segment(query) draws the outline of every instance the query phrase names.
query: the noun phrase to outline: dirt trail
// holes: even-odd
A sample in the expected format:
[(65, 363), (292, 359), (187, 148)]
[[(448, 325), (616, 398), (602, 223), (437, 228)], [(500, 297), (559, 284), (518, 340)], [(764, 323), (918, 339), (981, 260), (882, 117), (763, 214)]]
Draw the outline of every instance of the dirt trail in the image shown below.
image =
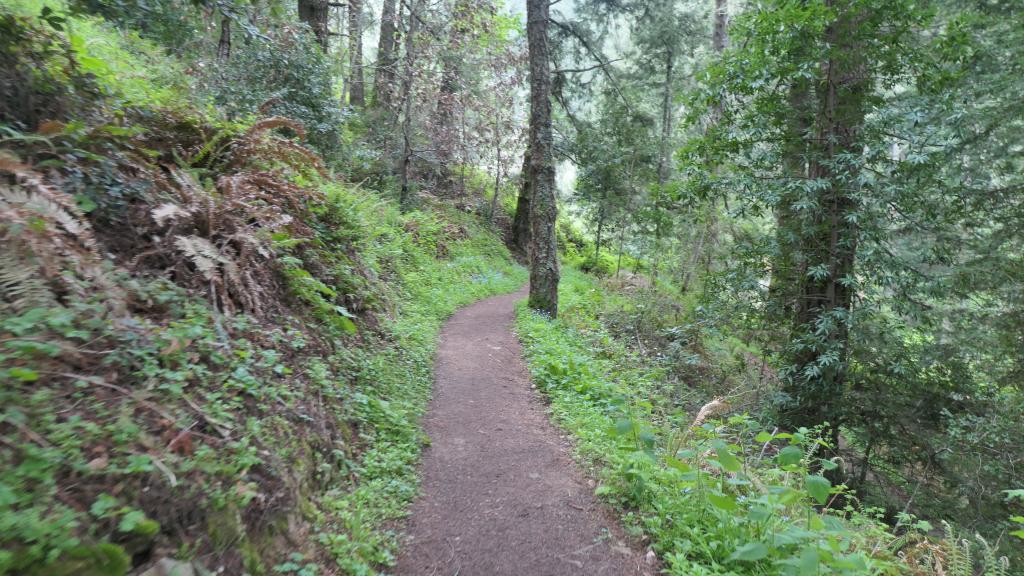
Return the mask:
[(459, 311), (443, 328), (438, 352), (434, 395), (424, 426), (432, 442), (423, 455), (423, 493), (413, 507), (396, 570), (398, 575), (479, 576), (639, 575), (651, 570), (644, 565), (642, 553), (630, 548), (614, 520), (595, 501), (592, 490), (569, 455), (570, 446), (548, 420), (538, 394), (532, 389), (518, 341), (511, 331), (515, 302), (526, 294), (522, 291), (484, 300)]

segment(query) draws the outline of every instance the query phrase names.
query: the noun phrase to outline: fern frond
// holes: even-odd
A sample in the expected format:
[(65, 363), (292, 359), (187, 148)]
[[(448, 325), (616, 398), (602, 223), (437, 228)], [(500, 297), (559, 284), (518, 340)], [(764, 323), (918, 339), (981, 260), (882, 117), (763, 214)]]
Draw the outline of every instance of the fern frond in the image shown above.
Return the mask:
[(259, 121), (253, 124), (246, 133), (249, 137), (278, 128), (285, 127), (296, 133), (300, 139), (304, 139), (306, 134), (304, 127), (302, 123), (292, 119), (280, 116), (274, 116)]
[(193, 236), (177, 236), (174, 241), (175, 245), (195, 266), (207, 281), (217, 282), (220, 278), (218, 267), (225, 262), (225, 258), (217, 248), (205, 238)]
[(9, 238), (3, 238), (3, 246), (0, 250), (0, 314), (20, 313), (32, 308), (53, 306), (55, 300), (54, 295), (40, 276), (38, 266), (33, 264), (17, 251), (16, 244)]

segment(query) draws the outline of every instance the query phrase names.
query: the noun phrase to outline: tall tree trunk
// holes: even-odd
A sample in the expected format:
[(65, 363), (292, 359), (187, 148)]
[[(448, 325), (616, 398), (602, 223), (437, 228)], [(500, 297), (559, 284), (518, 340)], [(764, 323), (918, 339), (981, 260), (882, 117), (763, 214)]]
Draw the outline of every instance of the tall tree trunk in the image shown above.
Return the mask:
[(801, 276), (795, 315), (794, 338), (813, 338), (816, 344), (802, 347), (791, 355), (792, 373), (783, 384), (792, 404), (780, 414), (783, 423), (790, 427), (817, 425), (827, 421), (831, 426), (833, 443), (838, 439), (838, 428), (842, 422), (849, 341), (849, 316), (852, 312), (858, 229), (849, 216), (858, 209), (856, 183), (858, 179), (854, 163), (844, 159), (855, 158), (861, 154), (860, 133), (866, 113), (865, 99), (871, 86), (871, 78), (857, 38), (855, 0), (836, 0), (825, 2), (837, 9), (837, 18), (825, 31), (826, 52), (816, 87), (818, 108), (815, 124), (814, 150), (809, 166), (810, 178), (829, 184), (817, 192), (819, 209), (812, 218), (800, 221), (807, 255), (807, 272)]
[(511, 238), (511, 246), (522, 255), (529, 255), (530, 237), (530, 201), (531, 197), (530, 174), (530, 152), (528, 147), (524, 156), (521, 174), (521, 180), (517, 203), (512, 225)]
[(622, 261), (624, 243), (625, 231), (626, 227), (623, 221), (620, 225), (618, 244), (617, 251), (617, 259), (616, 264), (615, 277), (618, 278), (620, 273)]
[(808, 81), (797, 79), (790, 87), (788, 97), (789, 114), (782, 151), (785, 177), (788, 181), (784, 184), (786, 188), (774, 210), (775, 224), (776, 253), (772, 261), (769, 288), (769, 303), (768, 310), (773, 322), (782, 325), (792, 320), (795, 314), (798, 297), (800, 278), (805, 275), (806, 264), (800, 254), (802, 245), (801, 235), (793, 206), (799, 199), (802, 182), (808, 178), (807, 170), (809, 135), (815, 113), (811, 106), (811, 86)]
[(349, 75), (348, 79), (349, 93), (349, 105), (363, 107), (365, 103), (365, 86), (363, 64), (363, 51), (362, 0), (348, 0), (349, 65)]
[(499, 109), (496, 102), (495, 111), (494, 136), (494, 142), (496, 157), (496, 164), (494, 186), (489, 215), (489, 221), (493, 223), (498, 205), (500, 191), (502, 162), (501, 134), (500, 129)]
[(329, 0), (298, 0), (298, 14), (301, 21), (309, 26), (322, 50), (326, 52), (329, 46), (328, 18), (329, 16)]
[(390, 109), (397, 61), (396, 54), (396, 42), (398, 15), (396, 0), (384, 0), (381, 15), (381, 20), (378, 47), (377, 63), (374, 78), (373, 106), (385, 109)]
[(655, 221), (654, 254), (651, 260), (651, 268), (652, 284), (657, 278), (659, 261), (657, 256), (660, 252), (662, 231), (662, 215), (661, 211), (664, 193), (664, 188), (669, 178), (670, 166), (670, 143), (672, 128), (672, 96), (673, 76), (675, 59), (674, 48), (670, 46), (666, 48), (664, 85), (662, 99), (662, 124), (657, 171), (657, 178), (658, 188), (654, 203), (655, 215)]
[(527, 0), (527, 27), (530, 73), (530, 175), (532, 194), (530, 205), (531, 242), (529, 307), (548, 314), (551, 318), (557, 317), (558, 303), (559, 264), (557, 252), (556, 229), (557, 212), (553, 150), (550, 62), (548, 40), (549, 0)]
[(418, 27), (419, 18), (418, 5), (420, 0), (410, 0), (409, 15), (409, 23), (405, 40), (405, 62), (403, 72), (401, 94), (403, 106), (403, 119), (402, 124), (403, 146), (402, 154), (399, 163), (400, 189), (400, 206), (403, 211), (409, 209), (411, 204), (411, 195), (409, 183), (409, 164), (413, 153), (411, 141), (412, 137), (412, 109), (415, 56), (415, 37)]
[(230, 58), (231, 50), (231, 19), (226, 15), (222, 13), (221, 15), (220, 28), (220, 34), (218, 43), (217, 54), (219, 60), (226, 61)]
[(472, 5), (466, 0), (455, 0), (452, 12), (452, 24), (448, 34), (447, 49), (441, 54), (442, 70), (435, 112), (432, 122), (438, 161), (439, 189), (447, 191), (454, 191), (454, 178), (452, 174), (452, 165), (455, 159), (455, 151), (461, 147), (463, 139), (455, 128), (455, 114), (463, 81), (462, 59), (464, 55), (464, 43), (472, 28)]
[(728, 44), (728, 0), (716, 0), (715, 4), (715, 8), (713, 32), (713, 50), (718, 54), (722, 53)]

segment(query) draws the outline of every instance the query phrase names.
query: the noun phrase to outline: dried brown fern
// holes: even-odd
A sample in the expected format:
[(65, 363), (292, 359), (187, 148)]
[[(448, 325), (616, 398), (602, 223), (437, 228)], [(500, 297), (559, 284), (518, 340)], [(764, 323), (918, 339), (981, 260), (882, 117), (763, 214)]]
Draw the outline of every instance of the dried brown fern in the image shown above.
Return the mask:
[(211, 300), (220, 308), (228, 312), (238, 309), (258, 313), (265, 311), (277, 284), (272, 264), (274, 253), (272, 234), (286, 230), (292, 238), (305, 236), (310, 232), (302, 222), (309, 213), (306, 205), (312, 192), (294, 185), (271, 173), (243, 173), (221, 176), (214, 190), (204, 189), (190, 172), (168, 166), (169, 181), (173, 182), (178, 202), (165, 202), (150, 209), (151, 231), (155, 246), (134, 257), (133, 266), (156, 258), (168, 263), (179, 282), (210, 291)]
[(123, 310), (124, 294), (105, 268), (90, 225), (69, 195), (47, 182), (44, 175), (8, 155), (0, 155), (0, 173), (8, 174), (0, 182), (0, 241), (3, 245), (2, 256), (6, 270), (2, 279), (2, 300), (6, 308), (16, 311), (32, 305), (57, 302), (61, 295), (91, 289), (102, 291), (107, 295), (106, 301), (116, 310)]
[(294, 131), (303, 139), (305, 133), (304, 128), (296, 121), (281, 117), (272, 117), (258, 122), (236, 140), (230, 148), (226, 165), (229, 169), (238, 170), (249, 168), (263, 169), (272, 168), (284, 168), (300, 173), (311, 169), (322, 175), (327, 173), (320, 156), (296, 142), (271, 133), (274, 128), (286, 127)]
[(280, 116), (274, 116), (266, 118), (255, 123), (247, 130), (246, 135), (252, 136), (278, 128), (285, 127), (293, 131), (301, 139), (305, 139), (305, 130), (303, 125), (299, 122), (295, 120)]

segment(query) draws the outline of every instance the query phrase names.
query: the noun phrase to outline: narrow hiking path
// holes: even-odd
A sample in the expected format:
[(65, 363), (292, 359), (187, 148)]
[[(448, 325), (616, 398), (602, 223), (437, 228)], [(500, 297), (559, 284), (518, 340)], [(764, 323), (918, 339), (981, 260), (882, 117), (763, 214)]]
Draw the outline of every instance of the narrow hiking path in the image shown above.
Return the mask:
[(396, 570), (398, 575), (497, 576), (629, 575), (646, 573), (642, 554), (630, 548), (613, 518), (596, 502), (590, 485), (572, 460), (568, 443), (548, 419), (538, 394), (532, 389), (517, 337), (511, 332), (515, 303), (526, 294), (522, 291), (486, 299), (460, 310), (443, 326), (438, 347), (434, 395), (423, 425), (432, 442), (424, 453), (422, 494), (413, 507)]

